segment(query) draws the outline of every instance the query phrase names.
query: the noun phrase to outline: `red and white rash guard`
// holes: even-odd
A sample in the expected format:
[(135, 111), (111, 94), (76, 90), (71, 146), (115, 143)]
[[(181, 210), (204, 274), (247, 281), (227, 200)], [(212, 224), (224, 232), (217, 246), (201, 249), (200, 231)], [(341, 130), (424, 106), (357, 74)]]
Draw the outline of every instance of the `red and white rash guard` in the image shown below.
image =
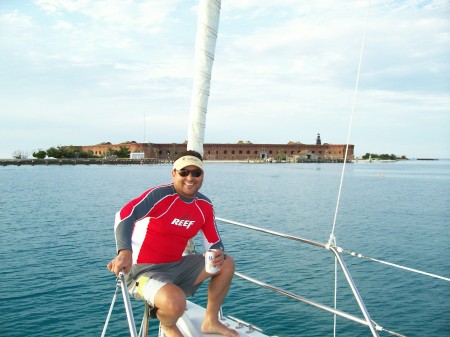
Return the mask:
[(175, 262), (181, 260), (183, 252), (189, 239), (193, 238), (201, 229), (203, 236), (205, 249), (213, 248), (224, 249), (215, 224), (214, 210), (211, 201), (201, 193), (197, 193), (196, 197), (191, 199), (179, 195), (175, 190), (173, 184), (158, 186), (148, 190), (139, 197), (126, 204), (116, 215), (115, 232), (117, 251), (128, 249), (133, 251), (133, 264), (150, 263), (162, 263)]

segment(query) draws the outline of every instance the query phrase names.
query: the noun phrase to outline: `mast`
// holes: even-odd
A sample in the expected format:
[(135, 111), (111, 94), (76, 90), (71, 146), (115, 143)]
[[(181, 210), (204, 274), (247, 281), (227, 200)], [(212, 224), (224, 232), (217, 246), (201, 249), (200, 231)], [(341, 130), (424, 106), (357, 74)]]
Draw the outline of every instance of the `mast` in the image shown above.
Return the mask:
[(212, 69), (220, 15), (221, 4), (221, 0), (199, 0), (197, 31), (195, 47), (195, 70), (190, 109), (187, 150), (194, 150), (203, 155), (204, 134), (206, 126), (206, 121), (207, 107), (210, 91), (210, 86)]

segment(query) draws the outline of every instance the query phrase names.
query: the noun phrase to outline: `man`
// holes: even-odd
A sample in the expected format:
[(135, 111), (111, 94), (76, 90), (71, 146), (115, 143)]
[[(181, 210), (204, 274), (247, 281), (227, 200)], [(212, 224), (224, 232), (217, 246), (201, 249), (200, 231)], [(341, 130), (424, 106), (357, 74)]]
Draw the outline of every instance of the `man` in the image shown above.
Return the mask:
[[(211, 201), (198, 191), (202, 185), (204, 175), (202, 158), (200, 154), (194, 151), (185, 151), (178, 156), (174, 163), (172, 173), (172, 183), (151, 188), (127, 204), (116, 214), (115, 231), (116, 243), (118, 255), (108, 264), (108, 269), (117, 275), (122, 270), (128, 274), (129, 290), (137, 299), (144, 299), (157, 310), (156, 315), (161, 323), (162, 329), (167, 337), (184, 337), (175, 324), (186, 310), (186, 296), (193, 295), (204, 280), (211, 278), (208, 289), (208, 299), (205, 316), (201, 329), (204, 334), (218, 334), (231, 337), (239, 337), (238, 333), (222, 324), (218, 318), (219, 309), (229, 289), (234, 272), (234, 261), (229, 255), (225, 256), (223, 246), (215, 224), (214, 211)], [(216, 249), (212, 264), (220, 270), (214, 275), (206, 273), (204, 258), (201, 254), (195, 254), (183, 256), (183, 252), (189, 240), (200, 231), (202, 232), (206, 249)]]

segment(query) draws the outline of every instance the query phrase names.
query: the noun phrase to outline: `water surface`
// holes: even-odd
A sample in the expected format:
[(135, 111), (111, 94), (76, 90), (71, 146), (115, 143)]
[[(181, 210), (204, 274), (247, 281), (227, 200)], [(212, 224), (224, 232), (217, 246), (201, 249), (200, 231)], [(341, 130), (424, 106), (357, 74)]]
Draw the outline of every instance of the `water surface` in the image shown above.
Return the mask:
[[(114, 213), (126, 202), (153, 185), (170, 181), (170, 166), (83, 166), (0, 167), (0, 223), (2, 230), (0, 252), (3, 279), (0, 285), (0, 331), (2, 336), (100, 336), (115, 288), (115, 277), (107, 271), (106, 264), (115, 254), (113, 231)], [(390, 163), (361, 163), (347, 165), (334, 234), (339, 246), (358, 253), (449, 277), (450, 161), (421, 162), (409, 161)], [(205, 180), (202, 190), (215, 202), (216, 216), (326, 243), (331, 232), (342, 168), (342, 164), (271, 164), (207, 163)], [(450, 336), (450, 283), (346, 255), (344, 259), (373, 319), (382, 326), (408, 336)], [(218, 223), (228, 253), (234, 256), (238, 271), (284, 289), (332, 306), (334, 290), (334, 260), (328, 251), (224, 224)], [(333, 317), (307, 305), (257, 287), (236, 277), (224, 306), (225, 314), (236, 316), (263, 328), (266, 334), (280, 336), (333, 336)], [(362, 317), (341, 272), (338, 276), (338, 308)], [(108, 336), (129, 336), (124, 310), (119, 297), (108, 330)], [(337, 328), (338, 336), (370, 336), (368, 329), (339, 318)], [(132, 301), (137, 321), (142, 314), (143, 303)], [(193, 300), (201, 304), (205, 302), (203, 286)]]

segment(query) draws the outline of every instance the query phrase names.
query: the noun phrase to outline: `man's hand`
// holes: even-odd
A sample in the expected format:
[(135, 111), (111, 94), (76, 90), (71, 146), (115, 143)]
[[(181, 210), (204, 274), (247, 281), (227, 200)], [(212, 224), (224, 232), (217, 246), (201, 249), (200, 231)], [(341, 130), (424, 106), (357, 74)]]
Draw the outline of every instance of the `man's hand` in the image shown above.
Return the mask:
[(112, 260), (108, 263), (107, 268), (113, 273), (118, 276), (118, 274), (123, 270), (125, 274), (126, 272), (127, 274), (130, 270), (132, 265), (132, 251), (130, 250), (121, 250), (117, 256)]
[(214, 260), (213, 258), (212, 263), (213, 266), (217, 266), (219, 268), (217, 273), (216, 274), (216, 275), (221, 273), (223, 266), (225, 262), (226, 257), (225, 253), (221, 250), (220, 249), (216, 249), (214, 256)]

